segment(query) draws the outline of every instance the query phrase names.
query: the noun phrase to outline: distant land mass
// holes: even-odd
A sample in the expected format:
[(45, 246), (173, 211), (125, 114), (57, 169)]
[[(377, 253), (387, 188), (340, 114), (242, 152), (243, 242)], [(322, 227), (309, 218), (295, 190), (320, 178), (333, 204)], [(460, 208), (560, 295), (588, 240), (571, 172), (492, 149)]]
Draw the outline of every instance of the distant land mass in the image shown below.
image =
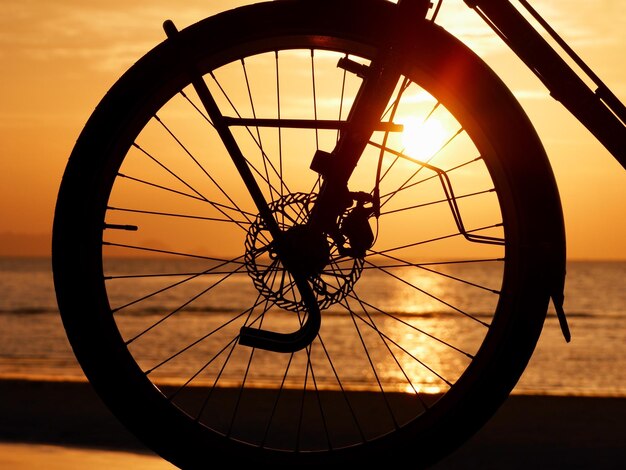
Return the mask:
[[(0, 257), (51, 257), (51, 249), (52, 237), (51, 233), (17, 233), (16, 232), (0, 232)], [(154, 252), (137, 250), (131, 252), (113, 247), (109, 249), (107, 253), (112, 256), (129, 257), (147, 257), (164, 256)], [(140, 246), (152, 247), (151, 249), (169, 251), (171, 248), (157, 240), (147, 239), (142, 239), (139, 243)], [(190, 251), (200, 255), (210, 256), (211, 255), (203, 252), (201, 247), (196, 247)]]
[(8, 232), (0, 232), (0, 256), (7, 257), (51, 257), (51, 233), (38, 233), (32, 234)]
[[(0, 257), (51, 257), (51, 241), (52, 237), (51, 233), (18, 233), (6, 231), (0, 233)], [(130, 253), (124, 251), (117, 253), (116, 249), (111, 249), (107, 252), (112, 256), (131, 257), (149, 257), (160, 256), (154, 252), (146, 251), (137, 251)], [(140, 246), (150, 247), (156, 250), (164, 250), (165, 253), (173, 248), (159, 240), (145, 239), (141, 241)], [(618, 257), (614, 258), (608, 258), (600, 256), (574, 257), (570, 255), (567, 261), (614, 261), (625, 262), (626, 260)], [(204, 247), (189, 247), (185, 251), (206, 256), (215, 256), (215, 254), (204, 252)]]

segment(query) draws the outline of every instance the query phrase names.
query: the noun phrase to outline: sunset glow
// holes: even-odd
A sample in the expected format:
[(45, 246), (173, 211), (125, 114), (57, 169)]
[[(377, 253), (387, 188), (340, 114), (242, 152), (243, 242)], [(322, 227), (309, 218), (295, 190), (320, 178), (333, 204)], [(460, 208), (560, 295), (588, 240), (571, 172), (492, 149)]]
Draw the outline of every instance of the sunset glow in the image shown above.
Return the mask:
[[(0, 468), (63, 460), (76, 445), (149, 455), (183, 470), (219, 461), (298, 467), (409, 460), (421, 468), (452, 464), (540, 461), (546, 465), (613, 462), (625, 447), (612, 445), (621, 430), (605, 422), (611, 411), (626, 417), (626, 375), (626, 316), (626, 192), (623, 149), (626, 96), (626, 11), (618, 1), (528, 0), (197, 0), (75, 1), (25, 0), (3, 5), (0, 27), (0, 390), (8, 392), (6, 427), (13, 443), (0, 449)], [(115, 423), (129, 433), (109, 432)]]
[[(124, 2), (14, 2), (4, 5), (0, 25), (4, 33), (0, 39), (0, 55), (3, 63), (2, 86), (0, 90), (0, 196), (0, 244), (3, 254), (49, 254), (49, 242), (56, 195), (65, 164), (80, 130), (101, 98), (120, 75), (147, 51), (165, 38), (161, 23), (169, 17), (181, 28), (220, 11), (252, 2), (240, 0), (190, 1), (182, 9), (168, 1), (142, 2)], [(475, 49), (510, 87), (533, 121), (550, 157), (559, 186), (566, 223), (569, 257), (581, 259), (626, 259), (626, 214), (623, 169), (597, 141), (549, 95), (533, 74), (515, 57), (480, 19), (459, 0), (446, 0), (437, 21)], [(626, 66), (623, 62), (625, 10), (615, 1), (603, 2), (602, 9), (581, 0), (561, 2), (536, 2), (536, 7), (623, 101), (626, 97)], [(405, 137), (409, 150), (418, 138)]]
[(429, 119), (425, 121), (410, 117), (400, 122), (405, 126), (402, 135), (402, 141), (405, 147), (405, 153), (412, 157), (423, 160), (427, 160), (437, 153), (442, 148), (450, 134), (438, 120), (434, 119)]

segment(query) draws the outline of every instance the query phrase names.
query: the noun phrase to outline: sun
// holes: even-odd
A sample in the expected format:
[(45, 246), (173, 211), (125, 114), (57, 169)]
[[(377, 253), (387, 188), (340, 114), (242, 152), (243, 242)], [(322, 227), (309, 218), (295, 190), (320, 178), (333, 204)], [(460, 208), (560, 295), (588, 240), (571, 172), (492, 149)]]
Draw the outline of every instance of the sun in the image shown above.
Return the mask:
[(424, 121), (414, 117), (408, 117), (401, 120), (400, 122), (404, 127), (401, 138), (404, 149), (404, 153), (411, 157), (423, 160), (427, 160), (433, 157), (444, 145), (446, 140), (447, 134), (445, 129), (441, 122), (435, 118), (431, 118)]

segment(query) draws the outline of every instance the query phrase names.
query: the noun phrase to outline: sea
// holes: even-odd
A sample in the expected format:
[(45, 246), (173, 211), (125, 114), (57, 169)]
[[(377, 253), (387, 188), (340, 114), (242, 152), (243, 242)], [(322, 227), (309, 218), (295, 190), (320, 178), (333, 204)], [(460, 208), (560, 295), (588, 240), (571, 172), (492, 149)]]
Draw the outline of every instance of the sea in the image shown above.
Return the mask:
[[(563, 337), (554, 310), (550, 308), (542, 334), (530, 362), (514, 390), (514, 394), (562, 395), (571, 396), (626, 396), (626, 261), (570, 261), (567, 267), (565, 307), (572, 335), (569, 344)], [(67, 380), (85, 380), (65, 334), (57, 306), (49, 258), (0, 258), (0, 378)]]

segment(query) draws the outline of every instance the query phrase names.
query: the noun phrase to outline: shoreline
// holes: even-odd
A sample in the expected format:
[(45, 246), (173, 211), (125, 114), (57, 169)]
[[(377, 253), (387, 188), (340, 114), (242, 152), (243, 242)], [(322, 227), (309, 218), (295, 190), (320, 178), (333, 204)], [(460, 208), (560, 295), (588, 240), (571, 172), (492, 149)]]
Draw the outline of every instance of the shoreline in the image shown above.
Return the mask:
[[(431, 468), (435, 470), (462, 469), (524, 469), (531, 468), (622, 469), (626, 463), (626, 397), (527, 395), (513, 394), (487, 424), (461, 448)], [(32, 461), (40, 451), (43, 459), (55, 448), (59, 451), (53, 454), (60, 459), (85, 452), (89, 455), (101, 453), (110, 457), (117, 455), (133, 469), (131, 454), (147, 457), (146, 464), (167, 468), (169, 464), (155, 455), (124, 428), (106, 408), (86, 381), (0, 379), (0, 463), (5, 463), (9, 454), (28, 452)]]

